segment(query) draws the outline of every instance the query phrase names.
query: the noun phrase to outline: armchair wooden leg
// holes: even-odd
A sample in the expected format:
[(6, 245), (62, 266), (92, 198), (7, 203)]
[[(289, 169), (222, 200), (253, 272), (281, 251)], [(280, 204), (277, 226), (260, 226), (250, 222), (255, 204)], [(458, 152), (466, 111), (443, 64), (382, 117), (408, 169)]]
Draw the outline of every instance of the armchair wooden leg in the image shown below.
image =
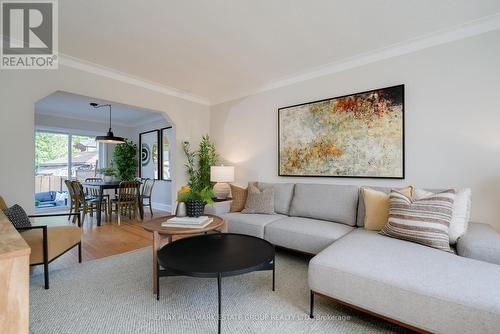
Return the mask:
[(151, 199), (149, 199), (149, 207), (151, 215), (151, 217), (153, 217), (153, 213), (152, 208)]
[(45, 289), (49, 289), (49, 270), (48, 263), (46, 262), (44, 262), (44, 287)]
[(81, 242), (79, 242), (78, 245), (78, 262), (81, 263), (82, 261), (82, 255)]
[(45, 289), (49, 289), (49, 277), (48, 256), (48, 241), (47, 230), (48, 229), (44, 228), (42, 233), (43, 251), (44, 272), (44, 281)]

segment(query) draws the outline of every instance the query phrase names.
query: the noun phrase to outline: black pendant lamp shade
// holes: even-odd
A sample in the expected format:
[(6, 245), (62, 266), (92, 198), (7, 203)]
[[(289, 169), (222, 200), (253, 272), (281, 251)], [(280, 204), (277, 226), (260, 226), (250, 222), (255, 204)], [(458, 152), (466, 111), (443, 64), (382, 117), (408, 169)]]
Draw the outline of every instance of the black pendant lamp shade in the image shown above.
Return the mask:
[(104, 136), (96, 136), (96, 141), (101, 143), (114, 144), (119, 144), (125, 142), (124, 138), (115, 136), (114, 135), (112, 131), (111, 124), (111, 106), (110, 104), (106, 104), (102, 105), (95, 103), (90, 103), (91, 106), (95, 108), (108, 107), (109, 107), (109, 129), (106, 135)]

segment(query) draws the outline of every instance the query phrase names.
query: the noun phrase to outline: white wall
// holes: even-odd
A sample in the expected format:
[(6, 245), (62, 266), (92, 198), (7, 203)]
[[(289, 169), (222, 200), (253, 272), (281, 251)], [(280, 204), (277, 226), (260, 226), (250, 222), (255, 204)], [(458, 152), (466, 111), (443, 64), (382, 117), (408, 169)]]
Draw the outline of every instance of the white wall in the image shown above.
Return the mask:
[[(172, 211), (172, 198), (177, 198), (172, 196), (172, 181), (156, 180), (153, 190), (152, 197), (152, 207), (161, 210)], [(134, 129), (134, 140), (139, 146), (139, 134), (142, 132), (146, 132), (152, 130), (158, 130), (165, 127), (171, 126), (169, 122), (165, 119), (161, 120), (155, 121), (149, 123), (143, 124), (135, 128)], [(173, 163), (173, 159), (169, 162)]]
[[(244, 184), (250, 180), (257, 180), (277, 182), (301, 182), (400, 186), (408, 184), (432, 188), (457, 187), (471, 187), (473, 192), (472, 219), (492, 224), (500, 230), (500, 40), (500, 31), (486, 34), (360, 67), (269, 91), (211, 107), (211, 126), (210, 133), (226, 163), (235, 164), (236, 183)], [(349, 179), (331, 178), (290, 178), (277, 176), (277, 109), (284, 106), (394, 85), (405, 83), (406, 180)]]
[(165, 113), (175, 126), (175, 149), (173, 153), (176, 157), (173, 170), (174, 176), (172, 187), (172, 192), (186, 182), (181, 142), (185, 140), (198, 141), (202, 134), (207, 133), (209, 129), (209, 111), (207, 106), (174, 97), (152, 90), (102, 76), (68, 67), (60, 66), (59, 70), (0, 70), (0, 193), (9, 204), (18, 203), (31, 212), (34, 208), (34, 117), (35, 103), (40, 99), (58, 90), (124, 104)]

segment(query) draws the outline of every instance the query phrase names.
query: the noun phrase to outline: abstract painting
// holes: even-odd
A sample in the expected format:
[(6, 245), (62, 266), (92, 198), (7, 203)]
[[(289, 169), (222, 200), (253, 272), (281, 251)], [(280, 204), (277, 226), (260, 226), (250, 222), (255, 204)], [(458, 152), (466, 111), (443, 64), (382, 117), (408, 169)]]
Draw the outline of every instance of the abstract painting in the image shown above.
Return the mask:
[(349, 95), (281, 108), (278, 111), (278, 124), (279, 176), (362, 177), (367, 178), (404, 178), (404, 84)]

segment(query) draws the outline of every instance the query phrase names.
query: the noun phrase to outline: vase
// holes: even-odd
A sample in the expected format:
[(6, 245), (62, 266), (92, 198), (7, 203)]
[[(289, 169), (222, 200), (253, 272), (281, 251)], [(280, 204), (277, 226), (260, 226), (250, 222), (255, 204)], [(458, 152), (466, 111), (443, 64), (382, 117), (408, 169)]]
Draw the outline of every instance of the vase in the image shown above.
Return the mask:
[(198, 217), (202, 215), (203, 215), (204, 211), (205, 204), (203, 201), (199, 200), (192, 200), (186, 202), (186, 212), (187, 216), (192, 217)]
[(111, 175), (104, 175), (103, 180), (105, 182), (112, 182), (113, 180), (113, 176)]
[(186, 215), (186, 203), (184, 202), (178, 202), (177, 205), (176, 209), (175, 214), (177, 217), (185, 217)]

